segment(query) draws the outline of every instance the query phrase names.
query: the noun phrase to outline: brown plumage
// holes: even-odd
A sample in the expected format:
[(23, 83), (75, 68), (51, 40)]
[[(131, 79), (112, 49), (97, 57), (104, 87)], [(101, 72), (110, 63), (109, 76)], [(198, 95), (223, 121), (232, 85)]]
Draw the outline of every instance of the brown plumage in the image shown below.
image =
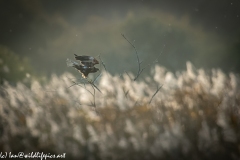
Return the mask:
[(86, 78), (87, 77), (89, 73), (94, 73), (98, 71), (99, 71), (99, 69), (95, 67), (91, 67), (81, 66), (78, 68), (78, 71), (82, 74), (83, 78)]
[(79, 56), (75, 55), (75, 59), (78, 60), (80, 60), (81, 64), (77, 64), (79, 63), (73, 61), (69, 59), (67, 59), (67, 66), (73, 67), (79, 71), (82, 75), (83, 78), (87, 78), (88, 74), (90, 73), (94, 73), (100, 70), (93, 65), (98, 64), (100, 63), (94, 58), (90, 56)]
[(88, 56), (82, 55), (84, 56), (79, 56), (75, 54), (73, 55), (75, 55), (75, 59), (80, 61), (82, 65), (83, 64), (85, 66), (92, 67), (96, 64), (99, 64), (99, 61), (93, 57), (92, 56)]

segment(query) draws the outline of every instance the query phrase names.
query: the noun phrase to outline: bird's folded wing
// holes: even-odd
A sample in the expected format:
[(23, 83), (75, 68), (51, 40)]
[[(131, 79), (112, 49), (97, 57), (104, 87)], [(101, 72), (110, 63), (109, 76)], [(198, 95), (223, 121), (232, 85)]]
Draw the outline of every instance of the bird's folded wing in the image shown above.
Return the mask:
[(79, 56), (75, 54), (74, 53), (75, 57), (76, 60), (85, 61), (92, 61), (94, 58), (90, 56), (86, 56), (82, 55), (84, 56)]
[(89, 67), (93, 67), (94, 65), (94, 63), (89, 61), (81, 61), (81, 64), (84, 66)]

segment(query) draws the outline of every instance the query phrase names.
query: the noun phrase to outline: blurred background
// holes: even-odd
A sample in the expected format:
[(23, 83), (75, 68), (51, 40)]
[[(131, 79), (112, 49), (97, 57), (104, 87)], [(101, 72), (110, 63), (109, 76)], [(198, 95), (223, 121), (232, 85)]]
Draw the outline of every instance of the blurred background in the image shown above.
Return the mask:
[[(240, 159), (240, 59), (240, 0), (234, 0), (130, 0), (80, 0), (0, 0), (0, 152), (23, 153), (39, 152), (59, 154), (67, 153), (66, 159), (109, 160), (133, 159), (137, 160), (180, 159), (198, 160), (203, 159), (233, 160)], [(98, 57), (100, 55), (107, 68), (107, 72), (103, 72), (94, 83), (95, 88), (83, 80), (79, 80), (80, 74), (66, 65), (66, 58), (74, 60), (74, 54)], [(134, 49), (127, 40), (136, 46), (143, 67), (158, 60), (157, 64), (147, 68), (136, 81), (132, 81), (138, 70), (138, 64)], [(97, 65), (100, 69), (104, 70), (102, 65)], [(126, 35), (126, 39), (121, 34)]]
[(65, 62), (67, 58), (74, 59), (73, 54), (98, 56), (101, 55), (102, 59), (106, 65), (108, 70), (113, 74), (121, 73), (125, 70), (133, 72), (137, 72), (137, 67), (136, 56), (133, 49), (129, 44), (120, 34), (124, 34), (130, 41), (134, 43), (138, 50), (140, 59), (144, 61), (143, 66), (154, 61), (159, 56), (158, 63), (172, 71), (181, 70), (186, 68), (186, 61), (191, 61), (196, 68), (202, 68), (206, 69), (215, 68), (219, 68), (226, 72), (232, 72), (239, 73), (240, 69), (240, 1), (236, 0), (214, 0), (210, 1), (206, 0), (179, 1), (175, 0), (134, 0), (130, 1), (124, 0), (120, 1), (114, 0), (99, 1), (95, 0), (85, 0), (80, 1), (74, 0), (69, 1), (63, 0), (54, 0), (50, 1), (44, 0), (20, 0), (16, 1), (12, 0), (7, 1), (0, 0), (0, 9), (0, 78), (13, 82), (33, 75), (40, 78), (47, 77), (53, 73), (60, 75), (64, 72), (68, 71), (76, 73), (72, 68), (67, 68)]

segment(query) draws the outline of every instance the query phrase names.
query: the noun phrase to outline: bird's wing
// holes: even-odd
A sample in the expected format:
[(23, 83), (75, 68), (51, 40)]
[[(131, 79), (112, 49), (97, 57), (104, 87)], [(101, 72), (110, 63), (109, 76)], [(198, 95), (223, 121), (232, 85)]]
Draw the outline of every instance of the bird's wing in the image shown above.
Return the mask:
[(84, 66), (89, 67), (93, 67), (95, 64), (93, 62), (89, 61), (81, 61), (81, 64)]
[(80, 56), (79, 56), (75, 54), (74, 53), (75, 57), (76, 60), (85, 61), (92, 61), (94, 58), (90, 56), (84, 56), (86, 55)]

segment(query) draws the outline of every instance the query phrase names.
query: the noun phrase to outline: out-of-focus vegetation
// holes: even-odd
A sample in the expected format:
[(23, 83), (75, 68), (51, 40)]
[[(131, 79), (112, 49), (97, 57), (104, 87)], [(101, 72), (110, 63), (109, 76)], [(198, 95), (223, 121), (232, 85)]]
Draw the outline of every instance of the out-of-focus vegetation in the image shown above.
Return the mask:
[[(27, 153), (37, 151), (56, 153), (67, 153), (67, 159), (169, 159), (240, 159), (240, 94), (239, 77), (232, 73), (227, 75), (218, 69), (207, 71), (200, 69), (194, 69), (191, 63), (187, 63), (187, 69), (181, 72), (173, 73), (160, 66), (155, 66), (151, 76), (146, 76), (142, 80), (134, 81), (130, 79), (131, 75), (113, 76), (104, 72), (96, 84), (102, 92), (96, 92), (96, 114), (94, 106), (90, 106), (93, 96), (83, 87), (77, 85), (67, 88), (72, 85), (70, 78), (75, 78), (71, 73), (65, 73), (60, 76), (52, 75), (49, 83), (42, 85), (37, 81), (32, 81), (30, 89), (20, 82), (14, 87), (5, 82), (0, 91), (0, 150), (15, 152), (22, 151)], [(163, 85), (161, 89), (153, 98), (149, 105), (149, 101), (159, 85)], [(92, 90), (92, 87), (86, 84), (87, 90)]]
[(23, 58), (14, 53), (7, 48), (2, 46), (0, 46), (0, 72), (1, 82), (2, 84), (4, 80), (11, 82), (16, 82), (20, 80), (28, 81), (27, 79), (31, 77), (34, 73), (33, 68), (29, 62), (27, 58)]

